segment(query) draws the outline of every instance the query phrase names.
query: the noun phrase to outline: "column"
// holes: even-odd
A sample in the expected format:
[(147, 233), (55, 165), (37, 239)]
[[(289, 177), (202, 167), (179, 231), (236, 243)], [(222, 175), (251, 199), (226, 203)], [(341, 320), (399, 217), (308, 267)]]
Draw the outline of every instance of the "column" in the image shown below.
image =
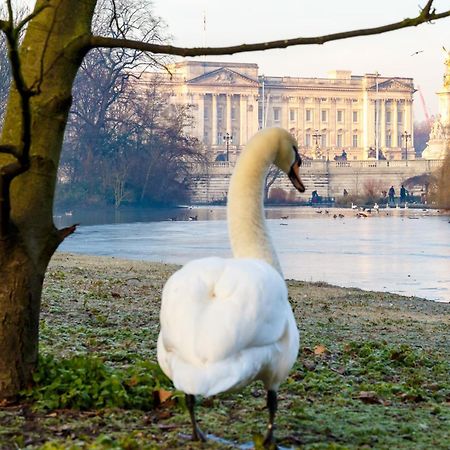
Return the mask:
[(239, 145), (245, 145), (247, 141), (247, 121), (248, 123), (247, 116), (247, 107), (248, 97), (241, 94), (240, 93), (239, 112), (239, 124), (240, 132), (239, 141)]
[(330, 136), (330, 140), (328, 144), (328, 147), (336, 147), (337, 145), (337, 112), (336, 114), (337, 108), (337, 99), (333, 97), (334, 98), (330, 98), (331, 105), (330, 109), (329, 126)]
[(392, 113), (391, 121), (393, 126), (392, 135), (392, 147), (400, 147), (402, 142), (398, 142), (398, 103), (397, 99), (393, 99), (392, 102), (392, 110), (391, 115)]
[(204, 139), (204, 94), (197, 94), (198, 115), (197, 118), (197, 138), (201, 141), (205, 140)]
[(386, 110), (385, 99), (381, 99), (380, 101), (379, 99), (380, 107), (379, 115), (380, 131), (380, 136), (379, 145), (380, 149), (382, 149), (386, 147)]
[(345, 99), (346, 104), (344, 116), (344, 138), (343, 147), (352, 147), (352, 138), (354, 126), (353, 124), (352, 105), (352, 99)]
[(226, 113), (225, 111), (226, 117), (226, 123), (225, 121), (226, 126), (225, 133), (229, 132), (231, 136), (232, 132), (231, 125), (231, 104), (232, 94), (226, 94)]
[(363, 96), (363, 107), (361, 121), (360, 121), (362, 129), (362, 139), (361, 146), (362, 148), (361, 159), (365, 160), (368, 159), (368, 151), (370, 144), (369, 126), (370, 120), (371, 103), (374, 103), (369, 98), (368, 91), (364, 91)]
[(212, 93), (212, 98), (211, 117), (211, 121), (212, 125), (211, 130), (211, 144), (213, 145), (217, 145), (217, 98), (216, 94)]
[(414, 140), (413, 123), (412, 116), (413, 118), (412, 101), (408, 99), (406, 100), (405, 101), (405, 129), (411, 136), (408, 143), (408, 149), (414, 147)]

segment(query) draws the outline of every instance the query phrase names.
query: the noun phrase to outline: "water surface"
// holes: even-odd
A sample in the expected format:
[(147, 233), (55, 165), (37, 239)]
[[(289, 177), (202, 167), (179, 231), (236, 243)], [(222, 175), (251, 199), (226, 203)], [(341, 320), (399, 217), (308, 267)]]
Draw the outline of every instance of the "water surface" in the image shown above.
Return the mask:
[[(450, 227), (449, 218), (432, 211), (412, 210), (383, 210), (378, 214), (368, 214), (368, 218), (357, 218), (352, 210), (316, 210), (312, 208), (298, 207), (294, 208), (272, 208), (267, 211), (268, 225), (280, 258), (285, 277), (298, 280), (322, 281), (341, 286), (392, 292), (446, 302), (450, 302)], [(231, 256), (228, 239), (224, 208), (206, 208), (163, 210), (146, 214), (142, 211), (137, 223), (133, 217), (118, 217), (118, 223), (90, 225), (81, 225), (75, 234), (66, 239), (60, 247), (60, 251), (183, 264), (191, 259), (214, 255), (226, 257)], [(58, 219), (61, 225), (80, 221), (74, 212), (73, 216), (62, 216)], [(332, 217), (341, 212), (345, 217)], [(189, 221), (189, 217), (198, 219)]]

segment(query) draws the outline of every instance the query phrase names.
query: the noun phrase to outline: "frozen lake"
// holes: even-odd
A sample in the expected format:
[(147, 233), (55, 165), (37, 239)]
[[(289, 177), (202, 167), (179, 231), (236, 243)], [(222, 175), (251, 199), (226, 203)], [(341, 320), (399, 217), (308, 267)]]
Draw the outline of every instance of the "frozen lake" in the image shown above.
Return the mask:
[[(322, 281), (341, 286), (392, 292), (450, 303), (450, 227), (449, 218), (432, 211), (412, 210), (383, 210), (366, 218), (357, 218), (353, 210), (317, 210), (307, 207), (291, 208), (272, 208), (267, 210), (268, 225), (281, 261), (285, 277), (298, 280)], [(81, 223), (75, 234), (66, 239), (60, 247), (60, 251), (183, 264), (191, 259), (213, 255), (231, 257), (225, 218), (225, 207), (189, 209), (141, 211), (139, 216), (125, 212), (117, 216), (88, 217), (83, 215), (63, 216), (55, 219), (60, 226), (70, 223)], [(109, 222), (118, 222), (89, 225), (82, 223)], [(333, 218), (334, 214), (343, 213), (343, 218)], [(190, 221), (185, 219), (196, 216), (198, 220)]]

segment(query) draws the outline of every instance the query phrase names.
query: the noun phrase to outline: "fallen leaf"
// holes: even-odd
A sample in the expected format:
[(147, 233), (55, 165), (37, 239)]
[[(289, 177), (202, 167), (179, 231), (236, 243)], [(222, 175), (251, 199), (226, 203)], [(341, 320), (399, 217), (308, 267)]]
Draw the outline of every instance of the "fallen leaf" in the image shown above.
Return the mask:
[(383, 402), (380, 399), (374, 391), (361, 391), (358, 396), (358, 399), (362, 401), (367, 404), (379, 404)]
[(326, 347), (322, 345), (318, 345), (314, 347), (314, 353), (317, 357), (318, 356), (328, 353), (328, 351)]
[(173, 392), (162, 389), (160, 389), (157, 391), (160, 403), (163, 403), (171, 397), (172, 397), (172, 393)]

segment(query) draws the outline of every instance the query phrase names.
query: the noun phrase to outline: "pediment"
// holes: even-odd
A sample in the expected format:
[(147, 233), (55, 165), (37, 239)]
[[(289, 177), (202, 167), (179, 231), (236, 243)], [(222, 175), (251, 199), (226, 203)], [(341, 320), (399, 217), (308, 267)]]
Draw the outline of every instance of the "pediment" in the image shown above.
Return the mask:
[(400, 91), (415, 92), (414, 88), (410, 85), (400, 81), (397, 79), (389, 79), (378, 83), (378, 88), (377, 87), (376, 83), (373, 84), (369, 89), (369, 90), (374, 91), (378, 89), (378, 90), (379, 91)]
[(212, 85), (210, 84), (219, 85), (234, 85), (258, 87), (258, 81), (245, 75), (225, 67), (222, 67), (192, 79), (187, 82), (188, 84), (203, 85)]

